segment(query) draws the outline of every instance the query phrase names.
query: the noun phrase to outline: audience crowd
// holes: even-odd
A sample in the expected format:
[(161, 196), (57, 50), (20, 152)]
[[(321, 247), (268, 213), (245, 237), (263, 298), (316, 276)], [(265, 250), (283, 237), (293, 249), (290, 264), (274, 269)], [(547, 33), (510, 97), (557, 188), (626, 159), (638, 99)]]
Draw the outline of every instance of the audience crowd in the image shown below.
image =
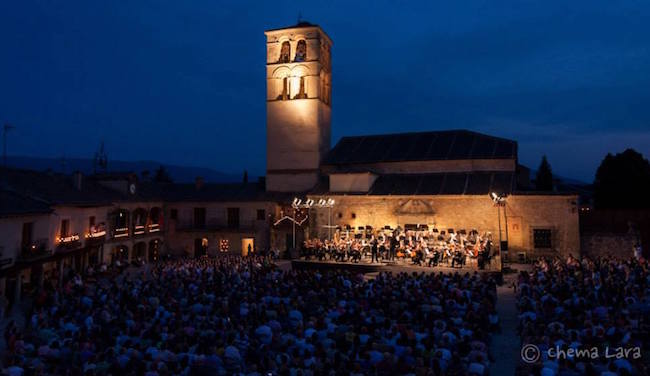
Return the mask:
[(648, 319), (650, 315), (650, 272), (648, 262), (642, 258), (623, 261), (606, 258), (578, 260), (569, 256), (568, 260), (554, 259), (541, 259), (536, 262), (531, 273), (520, 272), (518, 284), (519, 329), (523, 345), (534, 345), (540, 351), (526, 354), (528, 363), (522, 362), (520, 373), (526, 375), (531, 374), (547, 376), (556, 375), (649, 375), (650, 371), (647, 360), (649, 340)]
[[(372, 279), (342, 271), (280, 271), (266, 258), (256, 256), (246, 257), (222, 256), (214, 258), (167, 260), (135, 269), (130, 268), (110, 278), (73, 275), (60, 287), (56, 281), (47, 281), (44, 289), (34, 296), (33, 310), (24, 329), (9, 324), (5, 330), (6, 349), (3, 355), (4, 372), (11, 375), (49, 374), (68, 375), (276, 375), (389, 375), (402, 374), (425, 375), (487, 375), (490, 363), (488, 348), (491, 333), (499, 324), (495, 309), (497, 285), (488, 275), (475, 273), (435, 274), (399, 274), (381, 273)], [(635, 289), (629, 292), (639, 299)]]

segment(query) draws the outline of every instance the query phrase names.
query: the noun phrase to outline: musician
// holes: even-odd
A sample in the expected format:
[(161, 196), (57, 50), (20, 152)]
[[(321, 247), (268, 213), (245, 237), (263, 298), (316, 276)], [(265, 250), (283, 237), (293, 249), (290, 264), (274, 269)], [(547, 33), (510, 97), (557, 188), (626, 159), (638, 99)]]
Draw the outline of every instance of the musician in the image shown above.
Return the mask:
[(454, 253), (452, 260), (452, 269), (457, 264), (462, 268), (465, 263), (466, 255), (464, 254), (464, 250), (460, 249), (456, 249)]
[(382, 259), (386, 258), (386, 253), (385, 240), (382, 239), (382, 240), (379, 247), (379, 257), (383, 258)]
[(395, 236), (391, 237), (390, 236), (389, 255), (389, 260), (393, 261), (395, 260), (396, 252), (396, 248), (398, 244), (397, 240), (396, 240)]
[(375, 261), (379, 262), (377, 255), (378, 249), (377, 242), (375, 241), (373, 241), (371, 247), (371, 255), (372, 253), (371, 263), (374, 263)]
[(438, 249), (434, 249), (434, 250), (431, 257), (430, 256), (428, 265), (429, 267), (433, 266), (437, 266), (439, 261), (440, 256), (440, 252)]
[(421, 247), (418, 245), (413, 253), (413, 257), (412, 258), (413, 264), (421, 266), (424, 257), (424, 253)]
[(361, 251), (358, 245), (359, 244), (355, 244), (351, 249), (350, 257), (352, 262), (357, 263), (361, 260)]
[(492, 243), (490, 239), (487, 239), (485, 243), (484, 249), (479, 258), (479, 267), (480, 269), (484, 269), (486, 264), (488, 264), (491, 257)]

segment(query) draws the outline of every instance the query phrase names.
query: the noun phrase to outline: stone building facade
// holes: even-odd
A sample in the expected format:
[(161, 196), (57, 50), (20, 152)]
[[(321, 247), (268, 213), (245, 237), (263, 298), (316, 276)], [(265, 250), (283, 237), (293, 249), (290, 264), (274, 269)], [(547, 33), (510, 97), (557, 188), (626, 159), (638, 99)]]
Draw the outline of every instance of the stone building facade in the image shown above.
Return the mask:
[[(330, 210), (326, 208), (314, 208), (311, 235), (326, 239), (330, 233), (325, 225), (329, 223), (342, 229), (348, 226), (356, 231), (360, 227), (370, 226), (374, 229), (381, 229), (387, 226), (393, 229), (410, 225), (424, 225), (446, 231), (450, 229), (469, 231), (473, 229), (492, 234), (496, 245), (498, 240), (507, 241), (509, 257), (516, 258), (521, 255), (530, 258), (542, 255), (580, 255), (580, 242), (576, 201), (578, 196), (565, 195), (513, 194), (508, 197), (506, 205), (498, 211), (489, 195), (426, 195), (410, 196), (352, 195), (328, 194), (327, 197), (333, 198), (336, 202), (335, 208)], [(535, 234), (542, 231), (551, 233), (550, 243), (535, 243)], [(316, 200), (324, 196), (316, 195), (311, 197)], [(501, 221), (501, 231), (499, 231), (499, 221)]]

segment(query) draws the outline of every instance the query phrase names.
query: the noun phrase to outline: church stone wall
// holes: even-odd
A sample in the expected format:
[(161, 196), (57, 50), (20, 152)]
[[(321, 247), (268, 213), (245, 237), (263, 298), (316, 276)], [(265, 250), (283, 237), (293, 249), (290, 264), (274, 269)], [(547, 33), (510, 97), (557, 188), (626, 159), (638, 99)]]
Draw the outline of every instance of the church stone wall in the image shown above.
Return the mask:
[[(501, 221), (503, 241), (506, 237), (505, 224), (507, 218), (509, 249), (511, 257), (515, 257), (517, 252), (526, 252), (528, 257), (550, 254), (566, 255), (571, 254), (578, 256), (580, 247), (578, 217), (576, 206), (577, 196), (569, 195), (514, 195), (507, 198), (506, 217), (502, 207), (499, 215), (489, 196), (454, 195), (436, 196), (375, 196), (353, 195), (333, 195), (336, 203), (331, 212), (331, 224), (336, 225), (348, 225), (356, 227), (369, 225), (376, 229), (389, 225), (393, 228), (407, 224), (426, 224), (442, 230), (476, 229), (482, 232), (490, 232), (496, 245), (499, 239), (499, 217)], [(312, 209), (314, 214), (312, 236), (327, 237), (328, 209)], [(533, 234), (535, 229), (549, 229), (552, 233), (552, 249), (534, 249)]]

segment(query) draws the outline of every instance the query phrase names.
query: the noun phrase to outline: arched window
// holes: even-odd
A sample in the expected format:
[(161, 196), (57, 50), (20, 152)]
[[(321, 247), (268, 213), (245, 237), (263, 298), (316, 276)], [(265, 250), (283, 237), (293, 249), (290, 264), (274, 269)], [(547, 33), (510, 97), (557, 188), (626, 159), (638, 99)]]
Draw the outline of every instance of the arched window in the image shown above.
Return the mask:
[(304, 77), (301, 76), (300, 79), (299, 87), (299, 91), (294, 97), (294, 99), (306, 99), (307, 97), (307, 95), (305, 91), (305, 81)]
[(290, 51), (291, 49), (289, 41), (282, 42), (280, 54), (278, 61), (278, 63), (289, 63), (290, 61)]
[(295, 57), (294, 60), (296, 62), (301, 62), (306, 61), (307, 57), (307, 48), (305, 40), (299, 40), (297, 44)]
[(285, 76), (282, 80), (282, 85), (283, 85), (281, 94), (277, 95), (277, 100), (285, 100), (289, 99), (289, 78)]

